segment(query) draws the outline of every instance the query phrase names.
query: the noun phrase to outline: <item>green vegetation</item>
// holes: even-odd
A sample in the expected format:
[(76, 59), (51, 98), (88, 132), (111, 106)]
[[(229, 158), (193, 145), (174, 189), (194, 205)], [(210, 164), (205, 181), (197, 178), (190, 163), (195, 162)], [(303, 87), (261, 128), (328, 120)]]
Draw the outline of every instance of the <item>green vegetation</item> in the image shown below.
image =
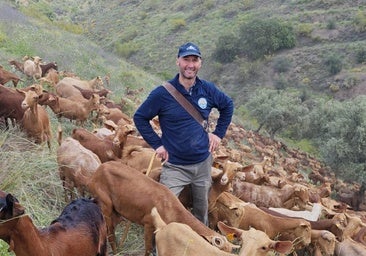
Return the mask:
[(239, 30), (239, 38), (240, 44), (238, 45), (241, 52), (247, 56), (251, 59), (256, 59), (264, 57), (266, 55), (270, 55), (280, 50), (285, 49), (289, 49), (294, 47), (296, 42), (294, 33), (291, 25), (282, 21), (278, 19), (272, 18), (270, 19), (256, 18), (241, 26)]
[[(233, 97), (236, 107), (234, 121), (248, 129), (255, 130), (286, 142), (290, 145), (315, 155), (332, 167), (336, 175), (355, 181), (365, 181), (366, 106), (364, 97), (356, 94), (366, 94), (365, 79), (366, 48), (364, 38), (366, 19), (364, 7), (359, 5), (359, 1), (321, 0), (292, 1), (288, 0), (205, 1), (156, 0), (140, 1), (97, 1), (67, 0), (61, 1), (29, 0), (29, 5), (25, 6), (18, 1), (7, 0), (0, 3), (0, 9), (7, 7), (0, 16), (0, 65), (11, 71), (7, 60), (13, 58), (19, 60), (24, 56), (41, 56), (45, 62), (57, 61), (60, 70), (70, 71), (85, 79), (109, 75), (113, 101), (117, 101), (124, 97), (125, 88), (144, 89), (135, 101), (126, 106), (126, 111), (131, 115), (139, 103), (155, 85), (173, 76), (176, 71), (175, 59), (177, 47), (187, 40), (199, 44), (205, 61), (199, 77), (211, 80)], [(57, 216), (64, 205), (54, 157), (55, 143), (51, 155), (44, 149), (29, 145), (15, 130), (0, 133), (0, 189), (17, 191), (16, 195), (32, 216), (37, 226), (47, 225)], [(141, 250), (141, 236), (131, 232), (127, 241), (130, 251), (121, 254), (133, 254)], [(0, 255), (11, 255), (6, 252), (8, 246), (0, 241)], [(72, 126), (65, 126), (65, 137), (72, 131)], [(19, 84), (20, 88), (32, 82), (28, 80)]]

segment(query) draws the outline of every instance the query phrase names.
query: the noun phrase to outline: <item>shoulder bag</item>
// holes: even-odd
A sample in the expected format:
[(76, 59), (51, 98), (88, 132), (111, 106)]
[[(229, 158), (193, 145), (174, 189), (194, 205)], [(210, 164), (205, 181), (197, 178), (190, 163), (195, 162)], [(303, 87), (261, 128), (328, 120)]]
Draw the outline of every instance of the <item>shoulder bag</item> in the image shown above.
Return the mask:
[(181, 105), (197, 122), (203, 127), (206, 132), (208, 132), (208, 124), (207, 120), (205, 120), (199, 112), (183, 95), (178, 91), (176, 89), (173, 85), (166, 81), (163, 85), (171, 95), (175, 98), (177, 102), (181, 104)]

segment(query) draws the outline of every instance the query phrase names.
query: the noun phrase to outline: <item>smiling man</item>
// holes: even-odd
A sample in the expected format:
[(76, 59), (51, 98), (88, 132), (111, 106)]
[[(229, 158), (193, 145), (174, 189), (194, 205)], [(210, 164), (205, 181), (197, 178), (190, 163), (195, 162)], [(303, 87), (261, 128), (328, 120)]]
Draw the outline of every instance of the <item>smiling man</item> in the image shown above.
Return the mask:
[[(208, 221), (208, 193), (212, 182), (211, 177), (212, 153), (219, 145), (231, 121), (233, 113), (233, 100), (217, 88), (213, 83), (200, 79), (197, 75), (202, 65), (202, 59), (201, 52), (197, 45), (189, 42), (179, 47), (176, 62), (178, 73), (174, 78), (168, 81), (180, 94), (189, 101), (207, 123), (211, 109), (216, 108), (220, 114), (214, 131), (208, 132), (168, 91), (165, 87), (161, 85), (152, 90), (147, 98), (140, 106), (134, 115), (135, 125), (142, 136), (156, 152), (157, 156), (164, 160), (161, 173), (160, 182), (168, 187), (172, 192), (178, 196), (186, 185), (190, 185), (192, 193), (192, 214), (207, 225)], [(158, 116), (162, 133), (161, 138), (152, 128), (150, 120)]]

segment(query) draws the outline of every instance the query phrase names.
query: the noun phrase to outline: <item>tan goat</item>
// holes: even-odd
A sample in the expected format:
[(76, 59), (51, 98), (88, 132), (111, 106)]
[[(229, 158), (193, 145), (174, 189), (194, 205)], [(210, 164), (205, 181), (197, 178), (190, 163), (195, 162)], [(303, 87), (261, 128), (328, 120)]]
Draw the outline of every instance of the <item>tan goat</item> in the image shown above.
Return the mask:
[(32, 58), (34, 60), (29, 59), (25, 60), (24, 64), (24, 74), (28, 76), (29, 77), (33, 78), (33, 80), (36, 80), (42, 77), (41, 61), (43, 59), (38, 56), (36, 56)]
[(239, 180), (240, 179), (233, 179), (233, 194), (244, 201), (253, 203), (259, 207), (271, 207), (292, 209), (295, 205), (302, 210), (303, 210), (309, 202), (309, 190), (306, 186), (299, 184), (295, 184), (293, 185), (287, 184), (280, 189), (270, 186), (263, 186)]
[(45, 109), (38, 104), (39, 96), (35, 91), (30, 90), (25, 92), (21, 90), (17, 89), (18, 92), (24, 94), (25, 98), (21, 104), (22, 108), (25, 110), (22, 122), (23, 123), (23, 127), (28, 137), (35, 139), (35, 142), (39, 144), (42, 143), (47, 142), (48, 148), (51, 149), (51, 141), (52, 135), (50, 121), (48, 114)]
[(77, 124), (82, 126), (88, 118), (93, 110), (95, 110), (99, 107), (100, 99), (99, 95), (94, 94), (90, 99), (85, 101), (79, 102), (65, 98), (60, 97), (56, 95), (50, 93), (48, 97), (42, 102), (40, 102), (41, 105), (45, 105), (49, 106), (59, 119), (63, 117), (67, 118), (71, 120), (76, 120)]
[(100, 104), (99, 109), (98, 107), (97, 114), (99, 119), (103, 120), (102, 116), (103, 117), (105, 117), (105, 120), (110, 120), (117, 124), (120, 120), (123, 120), (125, 123), (132, 124), (132, 120), (128, 115), (124, 113), (118, 108), (109, 108), (103, 104)]
[(297, 241), (296, 246), (298, 248), (302, 248), (310, 244), (311, 240), (311, 225), (307, 220), (287, 217), (280, 217), (274, 216), (260, 209), (254, 204), (245, 202), (239, 199), (230, 193), (223, 192), (217, 200), (214, 209), (209, 213), (211, 228), (215, 228), (217, 221), (224, 221), (231, 226), (246, 230), (252, 227), (258, 230), (262, 230), (272, 239), (277, 238), (280, 240), (286, 240)]
[(157, 182), (136, 170), (118, 161), (110, 161), (101, 164), (92, 177), (88, 186), (90, 192), (98, 201), (106, 220), (108, 229), (109, 239), (113, 252), (116, 253), (116, 241), (114, 231), (115, 225), (114, 221), (120, 216), (140, 225), (144, 226), (145, 250), (145, 255), (148, 256), (152, 250), (152, 241), (154, 228), (151, 217), (151, 209), (155, 206), (161, 214), (163, 219), (166, 223), (175, 222), (180, 222), (188, 225), (199, 234), (225, 251), (231, 251), (233, 245), (225, 240), (227, 239), (206, 226), (196, 218), (184, 207), (176, 196), (165, 186)]
[(59, 171), (60, 178), (62, 182), (65, 194), (65, 200), (66, 202), (74, 199), (74, 187), (78, 192), (79, 196), (85, 196), (87, 191), (85, 179), (90, 178), (95, 171), (99, 166), (101, 162), (98, 156), (91, 151), (82, 146), (80, 142), (70, 137), (63, 140), (60, 146), (57, 150), (57, 160)]
[[(157, 247), (158, 255), (163, 256), (185, 255), (196, 256), (208, 255), (213, 256), (232, 256), (237, 255), (220, 250), (216, 247), (211, 245), (202, 237), (197, 234), (192, 228), (185, 224), (174, 222), (167, 224), (162, 220), (156, 208), (154, 207), (151, 212), (155, 229), (155, 238)], [(248, 255), (253, 256), (265, 256), (271, 251), (275, 251), (286, 254), (292, 249), (292, 242), (288, 241), (272, 241), (263, 231), (259, 231), (252, 228), (250, 230), (246, 231), (230, 227), (221, 222), (219, 225), (220, 231), (227, 234), (232, 234), (240, 240), (242, 244), (239, 255), (242, 256)]]

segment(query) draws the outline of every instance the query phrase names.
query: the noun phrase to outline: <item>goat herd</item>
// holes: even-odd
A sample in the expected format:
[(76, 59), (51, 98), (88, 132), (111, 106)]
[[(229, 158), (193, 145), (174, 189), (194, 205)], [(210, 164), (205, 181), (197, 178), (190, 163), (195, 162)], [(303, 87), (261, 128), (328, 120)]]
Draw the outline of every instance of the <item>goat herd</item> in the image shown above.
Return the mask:
[[(0, 118), (5, 129), (12, 125), (23, 130), (30, 139), (40, 144), (47, 143), (50, 149), (52, 138), (48, 106), (62, 124), (64, 118), (71, 120), (76, 126), (69, 137), (63, 139), (61, 125), (58, 131), (57, 163), (67, 205), (58, 218), (45, 228), (36, 228), (15, 195), (0, 190), (0, 238), (9, 244), (9, 250), (20, 256), (55, 256), (76, 255), (83, 256), (117, 254), (118, 250), (115, 229), (120, 222), (140, 224), (144, 230), (145, 256), (153, 254), (155, 244), (159, 256), (244, 255), (330, 255), (353, 256), (366, 255), (366, 213), (363, 209), (364, 193), (357, 205), (333, 199), (330, 194), (350, 192), (350, 185), (336, 178), (328, 169), (311, 156), (236, 125), (231, 124), (221, 146), (214, 154), (214, 164), (212, 168), (212, 186), (209, 197), (209, 227), (203, 224), (190, 213), (190, 192), (188, 186), (178, 198), (159, 182), (161, 162), (155, 155), (154, 150), (140, 137), (134, 134), (136, 130), (130, 117), (121, 111), (121, 106), (108, 99), (109, 90), (104, 87), (102, 78), (98, 76), (91, 80), (83, 80), (71, 74), (58, 71), (56, 62), (43, 64), (40, 57), (25, 57), (21, 63), (13, 59), (8, 62), (28, 79), (32, 79), (36, 83), (23, 88), (14, 88), (4, 85), (12, 80), (14, 87), (22, 80), (17, 74), (0, 67)], [(104, 126), (92, 131), (85, 129), (83, 124), (90, 119)], [(353, 184), (358, 196), (362, 190), (358, 184)], [(159, 131), (158, 120), (151, 123)], [(49, 87), (47, 91), (43, 88), (46, 83)]]

